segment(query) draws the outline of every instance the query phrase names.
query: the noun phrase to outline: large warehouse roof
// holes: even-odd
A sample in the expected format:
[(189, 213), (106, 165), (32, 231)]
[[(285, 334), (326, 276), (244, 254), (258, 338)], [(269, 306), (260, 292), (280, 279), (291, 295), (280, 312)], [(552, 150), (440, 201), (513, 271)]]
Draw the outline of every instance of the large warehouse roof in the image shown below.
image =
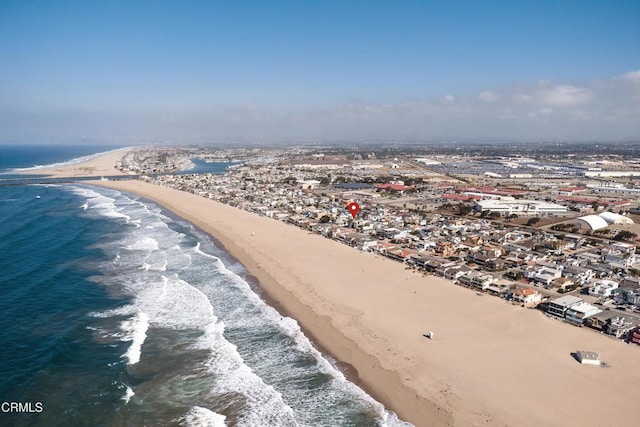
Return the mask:
[(604, 228), (606, 228), (608, 225), (607, 221), (600, 216), (598, 215), (586, 215), (588, 216), (583, 216), (576, 219), (586, 222), (589, 226), (590, 226), (591, 230), (596, 230)]
[(634, 221), (629, 218), (612, 212), (607, 211), (599, 214), (599, 216), (605, 220), (608, 224), (632, 224), (633, 222)]

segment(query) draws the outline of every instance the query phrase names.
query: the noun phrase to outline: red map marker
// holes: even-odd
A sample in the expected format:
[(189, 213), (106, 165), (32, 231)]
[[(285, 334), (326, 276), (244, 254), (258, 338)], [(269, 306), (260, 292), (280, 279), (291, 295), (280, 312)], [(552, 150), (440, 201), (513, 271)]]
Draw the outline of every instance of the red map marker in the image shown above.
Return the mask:
[(356, 202), (350, 202), (347, 207), (353, 218), (355, 219), (356, 216), (360, 210), (360, 207), (358, 203)]

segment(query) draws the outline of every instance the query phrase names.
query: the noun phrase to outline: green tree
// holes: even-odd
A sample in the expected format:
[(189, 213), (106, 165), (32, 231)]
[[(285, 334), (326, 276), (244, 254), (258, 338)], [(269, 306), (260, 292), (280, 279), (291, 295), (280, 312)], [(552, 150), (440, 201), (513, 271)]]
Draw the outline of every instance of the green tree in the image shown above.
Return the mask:
[(528, 226), (533, 226), (539, 222), (540, 222), (540, 218), (538, 217), (533, 217), (529, 219), (526, 224)]
[(621, 240), (629, 241), (634, 240), (637, 236), (637, 234), (626, 230), (622, 230), (613, 238), (614, 240), (623, 241)]
[(468, 215), (471, 211), (472, 210), (470, 206), (463, 204), (458, 204), (457, 208), (458, 212), (458, 214), (463, 215)]

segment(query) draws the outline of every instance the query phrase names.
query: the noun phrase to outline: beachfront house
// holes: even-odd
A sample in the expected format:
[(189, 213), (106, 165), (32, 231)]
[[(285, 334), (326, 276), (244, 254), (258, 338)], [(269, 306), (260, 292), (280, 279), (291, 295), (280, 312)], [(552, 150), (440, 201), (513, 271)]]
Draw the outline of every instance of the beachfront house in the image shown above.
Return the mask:
[(513, 294), (513, 300), (517, 302), (522, 303), (525, 307), (529, 307), (534, 306), (538, 304), (542, 301), (542, 295), (536, 290), (529, 288), (517, 289)]
[(588, 303), (584, 302), (580, 302), (580, 303), (572, 305), (566, 310), (565, 316), (565, 320), (573, 324), (577, 325), (582, 326), (587, 318), (599, 313), (603, 311), (598, 308)]
[(504, 297), (508, 294), (511, 287), (512, 283), (509, 282), (505, 283), (500, 279), (495, 282), (484, 289), (488, 293), (495, 296)]
[(444, 272), (444, 277), (449, 280), (455, 281), (462, 276), (466, 275), (468, 272), (473, 271), (465, 265), (455, 264), (454, 265), (448, 268)]
[[(446, 262), (442, 262), (438, 267), (437, 265), (435, 272), (438, 276), (443, 277), (447, 277), (446, 274), (448, 270), (458, 266), (457, 262), (452, 261), (448, 260)], [(459, 271), (456, 268), (455, 272)]]
[(493, 284), (496, 279), (491, 275), (481, 271), (471, 270), (464, 274), (459, 276), (457, 280), (461, 284), (466, 286), (484, 290), (485, 289), (492, 284)]
[(587, 326), (602, 332), (604, 332), (606, 326), (612, 318), (616, 316), (616, 313), (611, 311), (603, 311), (587, 318), (584, 324)]
[(626, 336), (631, 330), (633, 330), (638, 323), (637, 319), (630, 316), (615, 316), (610, 318), (604, 329), (607, 334), (614, 336), (617, 338), (622, 338)]
[(427, 271), (431, 273), (436, 273), (439, 268), (445, 264), (450, 263), (450, 261), (445, 259), (433, 256), (429, 256), (423, 266), (423, 268)]
[(567, 310), (583, 301), (582, 299), (571, 295), (567, 295), (555, 299), (550, 301), (548, 305), (547, 313), (552, 316), (560, 318), (564, 318), (566, 314)]

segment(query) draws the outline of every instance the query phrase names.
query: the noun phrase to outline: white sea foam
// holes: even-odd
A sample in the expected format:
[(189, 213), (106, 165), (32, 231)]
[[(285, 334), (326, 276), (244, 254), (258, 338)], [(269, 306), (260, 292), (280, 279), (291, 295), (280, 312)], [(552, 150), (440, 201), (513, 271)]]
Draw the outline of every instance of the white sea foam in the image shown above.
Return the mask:
[[(213, 394), (240, 393), (245, 396), (249, 410), (240, 416), (239, 426), (256, 426), (261, 425), (296, 426), (292, 409), (283, 400), (281, 395), (272, 387), (266, 384), (245, 364), (236, 347), (224, 338), (224, 325), (213, 313), (213, 308), (204, 294), (175, 275), (170, 277), (162, 276), (159, 284), (141, 280), (128, 282), (125, 286), (135, 297), (134, 304), (138, 310), (148, 314), (148, 323), (158, 328), (181, 330), (203, 330), (202, 336), (192, 347), (211, 351), (211, 356), (206, 365), (208, 369), (217, 379)], [(135, 343), (143, 341), (142, 331), (147, 331), (139, 315), (122, 323), (122, 329), (129, 332), (127, 336), (133, 341), (127, 353), (129, 364), (138, 363), (140, 355), (139, 348)], [(140, 340), (136, 342), (136, 336), (141, 336)]]
[(237, 425), (242, 426), (298, 426), (292, 408), (284, 402), (282, 395), (271, 386), (267, 384), (246, 365), (234, 345), (223, 337), (224, 327), (223, 322), (208, 324), (203, 335), (193, 347), (211, 350), (212, 354), (207, 364), (209, 371), (218, 378), (213, 392), (217, 394), (240, 392), (245, 396), (246, 402), (250, 409), (241, 415)]
[(148, 251), (157, 251), (159, 248), (157, 240), (151, 237), (142, 237), (131, 244), (126, 246), (125, 249), (129, 250)]
[(179, 420), (179, 423), (191, 427), (225, 427), (226, 425), (225, 421), (226, 417), (222, 415), (205, 408), (194, 405), (186, 415)]
[(116, 207), (115, 203), (115, 199), (103, 195), (85, 187), (77, 187), (73, 186), (71, 190), (75, 193), (86, 198), (85, 203), (81, 206), (85, 212), (92, 210), (95, 210), (100, 216), (112, 218), (122, 218), (128, 221), (131, 219), (128, 215), (122, 213), (121, 210)]
[(133, 305), (127, 305), (114, 309), (99, 312), (93, 312), (89, 313), (89, 316), (97, 318), (106, 318), (122, 316), (129, 316), (133, 315), (137, 313), (137, 308)]
[[(203, 331), (190, 348), (209, 351), (205, 366), (212, 381), (211, 396), (230, 396), (240, 393), (243, 397), (242, 414), (233, 414), (238, 426), (280, 426), (349, 424), (348, 409), (344, 409), (342, 402), (377, 413), (377, 425), (408, 426), (345, 377), (330, 361), (317, 351), (303, 333), (295, 320), (281, 316), (276, 310), (265, 304), (244, 279), (225, 265), (219, 258), (203, 250), (199, 240), (190, 238), (168, 226), (170, 220), (158, 210), (118, 193), (100, 189), (102, 195), (80, 186), (77, 191), (88, 198), (89, 212), (93, 211), (91, 200), (100, 195), (102, 206), (93, 209), (96, 214), (107, 217), (116, 209), (121, 209), (137, 227), (123, 227), (115, 237), (98, 245), (112, 261), (105, 263), (107, 274), (99, 281), (108, 286), (116, 286), (132, 297), (132, 305), (100, 313), (94, 313), (94, 317), (129, 316), (122, 324), (125, 338), (132, 342), (126, 354), (129, 364), (140, 363), (143, 340), (149, 330)], [(256, 336), (250, 349), (238, 349), (225, 335), (225, 325), (216, 314), (223, 316), (236, 335)], [(328, 376), (327, 385), (310, 392), (304, 384), (316, 375), (316, 371)], [(276, 331), (290, 338), (263, 346), (261, 334), (273, 335)], [(146, 315), (146, 327), (140, 319), (141, 312)], [(315, 368), (309, 366), (309, 360), (314, 361)], [(133, 337), (138, 330), (138, 341)], [(244, 270), (232, 267), (239, 272)]]
[(217, 270), (224, 275), (241, 290), (246, 297), (262, 312), (262, 316), (254, 316), (252, 320), (259, 323), (249, 325), (244, 317), (242, 321), (244, 326), (249, 328), (252, 326), (257, 327), (266, 321), (276, 326), (294, 340), (296, 349), (301, 352), (312, 355), (319, 371), (332, 377), (332, 385), (338, 392), (367, 403), (377, 412), (382, 421), (382, 425), (391, 427), (412, 426), (412, 424), (399, 420), (396, 414), (385, 409), (383, 405), (371, 397), (359, 387), (347, 379), (344, 374), (316, 349), (302, 331), (297, 321), (289, 317), (283, 317), (274, 309), (262, 301), (258, 295), (253, 292), (247, 282), (238, 275), (227, 268), (219, 258), (201, 250), (199, 243), (192, 250), (214, 261)]
[(126, 390), (125, 394), (122, 399), (124, 400), (125, 404), (126, 405), (135, 394), (131, 387), (127, 386), (126, 385)]
[(121, 328), (126, 334), (122, 341), (132, 341), (126, 353), (122, 356), (128, 358), (128, 364), (131, 365), (138, 363), (140, 361), (142, 346), (147, 336), (147, 331), (149, 327), (149, 318), (145, 313), (141, 312), (133, 317), (121, 323)]

